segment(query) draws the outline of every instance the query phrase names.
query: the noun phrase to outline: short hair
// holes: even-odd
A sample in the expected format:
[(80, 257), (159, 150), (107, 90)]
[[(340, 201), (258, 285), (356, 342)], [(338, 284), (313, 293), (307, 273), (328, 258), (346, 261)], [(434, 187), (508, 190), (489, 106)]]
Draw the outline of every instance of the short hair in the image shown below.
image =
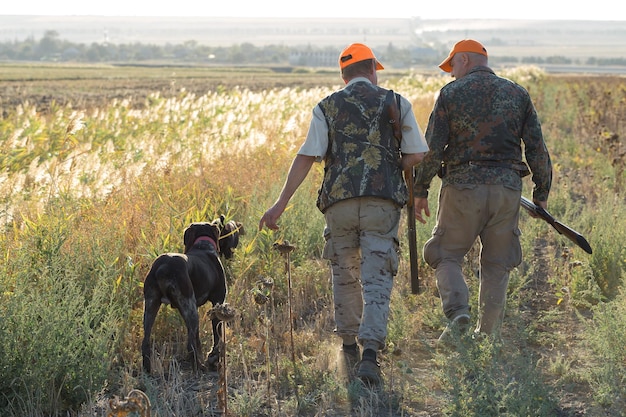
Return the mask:
[(367, 76), (371, 74), (372, 69), (372, 65), (375, 65), (374, 59), (368, 59), (366, 60), (360, 61), (350, 65), (342, 69), (341, 73), (342, 77), (347, 78), (354, 78), (358, 76)]

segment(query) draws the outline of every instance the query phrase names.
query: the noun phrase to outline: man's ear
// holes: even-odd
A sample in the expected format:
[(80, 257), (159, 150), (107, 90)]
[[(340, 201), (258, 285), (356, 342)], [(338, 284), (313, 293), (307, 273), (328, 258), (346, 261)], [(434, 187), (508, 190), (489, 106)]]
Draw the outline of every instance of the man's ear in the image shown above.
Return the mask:
[(462, 59), (463, 66), (466, 67), (470, 64), (471, 57), (470, 56), (468, 53), (462, 53), (461, 57)]

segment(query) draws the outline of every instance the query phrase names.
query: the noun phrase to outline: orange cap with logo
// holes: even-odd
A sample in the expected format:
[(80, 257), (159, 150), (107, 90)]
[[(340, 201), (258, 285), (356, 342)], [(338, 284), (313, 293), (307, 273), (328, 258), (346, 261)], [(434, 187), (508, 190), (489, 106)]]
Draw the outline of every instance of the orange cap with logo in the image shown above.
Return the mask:
[(361, 43), (353, 43), (344, 49), (341, 54), (339, 58), (339, 65), (341, 70), (348, 66), (355, 63), (366, 60), (370, 59), (374, 59), (376, 62), (376, 70), (383, 70), (384, 68), (376, 58), (374, 54), (370, 48), (365, 45)]
[(482, 44), (477, 41), (469, 39), (465, 39), (467, 40), (462, 40), (456, 43), (450, 52), (448, 56), (439, 66), (443, 71), (447, 72), (451, 72), (452, 68), (450, 62), (456, 53), (467, 52), (471, 52), (481, 54), (485, 56), (488, 56), (486, 48)]

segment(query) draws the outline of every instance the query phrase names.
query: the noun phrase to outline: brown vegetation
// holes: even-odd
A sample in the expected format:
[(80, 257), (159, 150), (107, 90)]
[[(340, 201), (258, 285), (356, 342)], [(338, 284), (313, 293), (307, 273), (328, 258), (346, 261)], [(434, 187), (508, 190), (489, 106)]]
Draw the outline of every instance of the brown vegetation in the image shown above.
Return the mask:
[[(622, 290), (626, 265), (626, 207), (623, 185), (626, 83), (621, 77), (548, 76), (533, 69), (507, 74), (528, 88), (537, 106), (555, 165), (555, 181), (548, 208), (555, 217), (584, 234), (593, 246), (593, 255), (587, 255), (544, 223), (522, 214), (524, 261), (512, 276), (502, 345), (486, 340), (450, 357), (433, 351), (433, 343), (444, 325), (432, 271), (420, 262), (421, 294), (410, 294), (406, 226), (401, 224), (401, 264), (393, 295), (388, 347), (382, 356), (385, 384), (382, 390), (365, 390), (345, 379), (332, 330), (332, 303), (327, 266), (321, 257), (323, 219), (313, 204), (321, 170), (313, 171), (282, 218), (281, 232), (254, 232), (261, 214), (275, 199), (292, 156), (305, 134), (312, 104), (340, 83), (337, 73), (273, 74), (265, 70), (241, 72), (180, 69), (102, 69), (105, 75), (56, 78), (39, 75), (32, 81), (0, 80), (3, 142), (4, 179), (21, 186), (5, 190), (1, 213), (6, 234), (0, 241), (8, 256), (0, 271), (0, 331), (1, 367), (6, 374), (0, 402), (10, 416), (103, 415), (111, 398), (126, 398), (137, 388), (148, 395), (154, 415), (216, 416), (226, 408), (236, 416), (500, 416), (624, 416), (624, 356), (626, 304)], [(185, 332), (175, 311), (162, 309), (155, 330), (154, 377), (148, 377), (140, 371), (142, 280), (156, 254), (180, 248), (180, 232), (189, 222), (222, 214), (242, 220), (247, 229), (233, 260), (225, 264), (229, 279), (229, 304), (236, 309), (236, 319), (225, 327), (227, 374), (194, 374), (184, 359)], [(406, 94), (424, 128), (436, 90), (448, 80), (433, 76), (389, 73), (380, 82)], [(474, 293), (477, 247), (463, 266)], [(209, 308), (200, 311), (203, 343), (210, 344)], [(287, 239), (294, 247), (287, 260), (274, 247)], [(418, 228), (418, 246), (429, 237), (432, 223)], [(93, 346), (86, 361), (73, 361), (83, 345)], [(68, 352), (58, 348), (65, 343), (74, 347)], [(224, 101), (214, 108), (209, 101)]]

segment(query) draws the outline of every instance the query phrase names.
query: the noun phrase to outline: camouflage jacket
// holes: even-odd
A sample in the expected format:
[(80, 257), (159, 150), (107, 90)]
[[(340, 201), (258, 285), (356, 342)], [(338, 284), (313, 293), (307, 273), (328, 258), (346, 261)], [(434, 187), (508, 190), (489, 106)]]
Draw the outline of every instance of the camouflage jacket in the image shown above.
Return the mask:
[(323, 99), (319, 104), (326, 119), (329, 129), (329, 145), (325, 156), (324, 177), (318, 196), (317, 206), (323, 212), (334, 203), (347, 199), (356, 197), (373, 196), (391, 200), (401, 206), (405, 205), (408, 195), (400, 164), (400, 143), (393, 135), (392, 126), (389, 122), (385, 100), (388, 90), (376, 86), (366, 82), (355, 82)]
[(524, 155), (531, 172), (534, 184), (533, 197), (547, 201), (552, 179), (552, 167), (550, 157), (543, 138), (540, 122), (528, 92), (518, 84), (498, 76), (488, 67), (480, 66), (472, 69), (463, 77), (449, 83), (442, 88), (431, 113), (425, 136), (430, 150), (421, 164), (417, 166), (414, 191), (415, 197), (426, 197), (432, 179), (440, 169), (442, 162), (446, 165), (446, 172), (442, 180), (442, 187), (452, 184), (501, 184), (513, 189), (522, 190), (521, 172), (510, 167), (523, 165), (522, 140), (524, 144)]

